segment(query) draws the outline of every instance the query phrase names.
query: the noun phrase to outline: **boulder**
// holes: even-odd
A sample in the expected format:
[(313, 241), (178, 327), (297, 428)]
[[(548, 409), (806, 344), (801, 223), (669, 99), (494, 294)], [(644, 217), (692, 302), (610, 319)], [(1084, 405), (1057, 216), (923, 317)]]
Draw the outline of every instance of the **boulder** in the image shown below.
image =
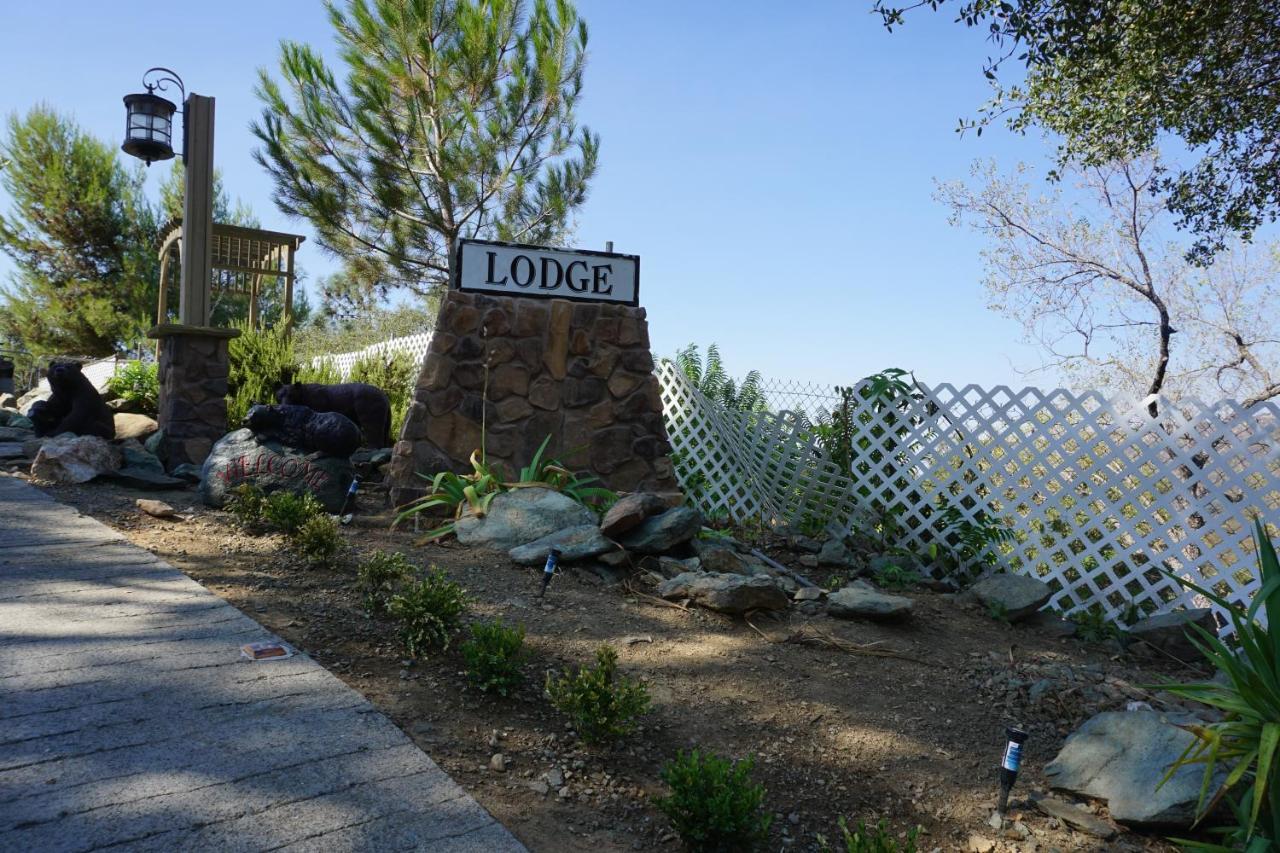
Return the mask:
[[(1118, 822), (1137, 827), (1184, 828), (1190, 826), (1194, 818), (1202, 781), (1203, 765), (1182, 767), (1163, 786), (1159, 785), (1169, 767), (1194, 740), (1194, 736), (1171, 722), (1168, 717), (1153, 711), (1112, 711), (1098, 714), (1087, 721), (1067, 739), (1057, 757), (1045, 767), (1044, 774), (1052, 788), (1081, 796), (1105, 800), (1112, 818)], [(1213, 791), (1223, 780), (1220, 772), (1209, 788)], [(1192, 722), (1189, 717), (1177, 722)]]
[(156, 420), (144, 414), (124, 413), (118, 412), (113, 415), (116, 439), (135, 439), (142, 441), (158, 431), (159, 427)]
[(14, 394), (7, 392), (0, 393), (0, 409), (18, 410), (18, 401)]
[(122, 463), (122, 455), (119, 449), (106, 440), (96, 436), (78, 436), (70, 434), (64, 434), (44, 440), (31, 466), (31, 476), (42, 480), (64, 484), (85, 483), (103, 473), (119, 468)]
[(1149, 617), (1134, 624), (1127, 629), (1129, 635), (1184, 661), (1192, 661), (1198, 659), (1200, 655), (1188, 638), (1190, 625), (1194, 624), (1215, 635), (1217, 631), (1217, 625), (1211, 608), (1196, 608), (1173, 611)]
[(1047, 604), (1053, 594), (1052, 588), (1041, 580), (1024, 575), (1000, 573), (981, 579), (970, 588), (969, 592), (983, 604), (989, 607), (994, 604), (1003, 607), (1009, 621), (1017, 621), (1033, 614)]
[(712, 539), (699, 539), (697, 551), (703, 571), (719, 573), (751, 575), (760, 573), (752, 570), (752, 564), (748, 561), (747, 557), (739, 552), (729, 544)]
[(910, 616), (913, 606), (913, 601), (907, 597), (883, 593), (861, 584), (847, 586), (829, 594), (827, 611), (831, 616), (839, 618), (863, 618), (875, 621), (898, 621)]
[(545, 488), (519, 488), (499, 494), (491, 501), (484, 517), (465, 515), (457, 521), (455, 527), (458, 540), (463, 544), (505, 551), (527, 544), (564, 529), (597, 524), (596, 517), (591, 510), (558, 491)]
[(706, 608), (729, 614), (741, 614), (754, 610), (781, 610), (787, 608), (789, 601), (788, 596), (771, 578), (760, 576), (751, 577), (732, 574), (702, 573), (684, 573), (665, 581), (658, 586), (658, 594), (662, 597), (671, 600), (687, 598)]
[(521, 565), (540, 566), (544, 564), (551, 549), (556, 548), (560, 553), (560, 561), (569, 563), (601, 555), (616, 548), (615, 544), (603, 535), (595, 524), (591, 523), (558, 531), (526, 544), (511, 549), (508, 554), (514, 562)]
[(657, 572), (665, 578), (672, 578), (685, 573), (695, 573), (703, 571), (701, 560), (697, 557), (681, 559), (666, 556), (652, 557), (645, 557), (645, 560), (655, 560)]
[(174, 508), (165, 502), (147, 499), (137, 499), (136, 504), (140, 511), (153, 517), (164, 519), (180, 518)]
[(34, 438), (34, 431), (28, 428), (0, 426), (0, 441), (11, 442), (23, 442)]
[(0, 441), (0, 460), (23, 459), (30, 458), (25, 451), (23, 443), (19, 442), (10, 442)]
[(156, 456), (146, 450), (144, 446), (134, 437), (118, 443), (123, 456), (123, 467), (145, 468), (163, 474), (164, 466)]
[(654, 494), (640, 492), (623, 496), (606, 512), (600, 524), (600, 530), (604, 536), (615, 539), (633, 529), (647, 518), (662, 512), (668, 507), (664, 499)]
[(787, 546), (789, 550), (796, 552), (815, 554), (820, 552), (822, 548), (822, 543), (811, 537), (800, 534), (792, 534), (787, 537)]
[(205, 505), (222, 507), (237, 487), (244, 483), (254, 484), (265, 492), (288, 491), (300, 494), (311, 493), (330, 512), (339, 512), (355, 472), (348, 459), (321, 455), (317, 453), (305, 454), (272, 440), (258, 439), (250, 429), (239, 429), (224, 436), (214, 444), (201, 469), (200, 492)]
[(687, 506), (678, 506), (646, 519), (622, 537), (621, 543), (627, 550), (643, 554), (660, 554), (665, 553), (694, 538), (702, 528), (702, 516), (697, 510)]
[(116, 470), (104, 472), (101, 477), (115, 482), (125, 487), (150, 491), (160, 491), (184, 489), (189, 485), (189, 481), (166, 475), (162, 470), (158, 471), (153, 468), (148, 468), (133, 466), (125, 466)]

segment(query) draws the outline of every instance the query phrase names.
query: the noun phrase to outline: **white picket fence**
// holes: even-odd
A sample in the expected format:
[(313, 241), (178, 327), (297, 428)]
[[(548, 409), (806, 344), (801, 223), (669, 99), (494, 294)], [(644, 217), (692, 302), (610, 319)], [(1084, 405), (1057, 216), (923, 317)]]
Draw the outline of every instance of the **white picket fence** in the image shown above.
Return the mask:
[(349, 378), (353, 366), (362, 359), (373, 355), (388, 356), (401, 352), (409, 353), (419, 368), (425, 360), (432, 336), (431, 331), (413, 335), (389, 339), (356, 351), (339, 354), (318, 356), (312, 359), (312, 367), (318, 367), (326, 361), (334, 366), (343, 381)]
[(1280, 503), (1280, 410), (1270, 402), (1247, 409), (1230, 400), (1207, 405), (1198, 401), (1160, 402), (1158, 418), (1142, 406), (1110, 401), (1099, 393), (939, 385), (885, 405), (857, 397), (853, 404), (856, 456), (848, 472), (827, 460), (807, 418), (793, 413), (734, 412), (706, 399), (671, 362), (658, 366), (667, 426), (682, 483), (705, 512), (798, 523), (807, 516), (846, 525), (874, 521), (868, 510), (893, 511), (902, 527), (904, 545), (922, 547), (939, 537), (938, 496), (943, 495), (972, 520), (979, 509), (1010, 524), (1019, 541), (1001, 546), (998, 558), (1006, 569), (1039, 577), (1056, 587), (1052, 605), (1067, 612), (1098, 603), (1114, 618), (1131, 602), (1151, 613), (1207, 603), (1161, 572), (1162, 568), (1214, 590), (1233, 603), (1246, 604), (1258, 585), (1252, 535), (1254, 517), (1274, 522)]

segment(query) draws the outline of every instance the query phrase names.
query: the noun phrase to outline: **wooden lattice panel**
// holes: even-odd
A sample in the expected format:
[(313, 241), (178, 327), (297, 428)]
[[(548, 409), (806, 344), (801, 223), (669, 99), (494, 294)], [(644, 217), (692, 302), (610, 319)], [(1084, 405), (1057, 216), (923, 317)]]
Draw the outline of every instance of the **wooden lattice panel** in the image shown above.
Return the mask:
[(1143, 406), (1111, 401), (1097, 393), (940, 385), (880, 407), (860, 398), (853, 403), (857, 454), (848, 472), (826, 460), (805, 419), (788, 413), (731, 412), (703, 397), (670, 362), (659, 366), (665, 414), (681, 481), (704, 512), (796, 522), (808, 516), (847, 526), (863, 522), (865, 510), (895, 510), (907, 545), (921, 548), (938, 538), (937, 500), (943, 494), (971, 520), (980, 509), (1007, 522), (1019, 539), (1003, 547), (997, 557), (1007, 569), (1040, 577), (1055, 587), (1054, 606), (1067, 612), (1099, 603), (1113, 618), (1133, 603), (1150, 613), (1202, 603), (1160, 570), (1165, 569), (1210, 587), (1234, 603), (1246, 604), (1258, 585), (1251, 535), (1253, 518), (1275, 519), (1280, 505), (1280, 411), (1269, 402), (1247, 410), (1231, 400), (1208, 405), (1198, 401), (1160, 402), (1158, 418)]

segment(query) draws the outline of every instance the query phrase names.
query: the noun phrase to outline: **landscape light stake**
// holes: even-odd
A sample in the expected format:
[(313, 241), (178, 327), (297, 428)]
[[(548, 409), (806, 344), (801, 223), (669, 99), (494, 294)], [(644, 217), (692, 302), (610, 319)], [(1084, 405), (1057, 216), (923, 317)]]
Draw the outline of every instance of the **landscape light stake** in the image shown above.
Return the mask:
[(554, 573), (555, 573), (560, 552), (557, 548), (551, 548), (548, 554), (544, 569), (541, 587), (537, 597), (541, 599), (544, 595)]
[(353, 504), (357, 494), (360, 482), (359, 477), (354, 477), (348, 489), (343, 503), (339, 513), (339, 517), (345, 516), (348, 510)]
[(1020, 765), (1022, 748), (1027, 736), (1027, 732), (1015, 726), (1006, 727), (1007, 742), (1001, 763), (999, 779), (1000, 785), (1000, 791), (997, 812), (1002, 818), (1006, 810), (1009, 794), (1016, 781)]

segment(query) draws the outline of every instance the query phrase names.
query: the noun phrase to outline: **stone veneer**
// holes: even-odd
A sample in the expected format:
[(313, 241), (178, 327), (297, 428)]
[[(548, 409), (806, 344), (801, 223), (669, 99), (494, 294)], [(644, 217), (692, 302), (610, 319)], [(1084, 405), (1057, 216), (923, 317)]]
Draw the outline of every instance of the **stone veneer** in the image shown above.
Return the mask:
[(481, 446), (482, 415), (486, 422), (486, 452), (489, 462), (501, 465), (506, 476), (513, 476), (532, 459), (543, 439), (551, 435), (547, 453), (572, 469), (597, 474), (606, 486), (619, 491), (676, 489), (663, 418), (659, 385), (653, 371), (645, 309), (623, 305), (482, 295), (450, 290), (443, 300), (434, 335), (416, 387), (415, 396), (393, 454), (389, 476), (393, 502), (402, 503), (424, 493), (425, 484), (415, 472), (470, 471), (469, 457)]
[(229, 360), (228, 340), (240, 334), (239, 330), (176, 325), (162, 325), (149, 330), (148, 337), (160, 339), (158, 424), (163, 433), (160, 454), (169, 470), (183, 463), (201, 465), (215, 442), (227, 432), (227, 404)]

